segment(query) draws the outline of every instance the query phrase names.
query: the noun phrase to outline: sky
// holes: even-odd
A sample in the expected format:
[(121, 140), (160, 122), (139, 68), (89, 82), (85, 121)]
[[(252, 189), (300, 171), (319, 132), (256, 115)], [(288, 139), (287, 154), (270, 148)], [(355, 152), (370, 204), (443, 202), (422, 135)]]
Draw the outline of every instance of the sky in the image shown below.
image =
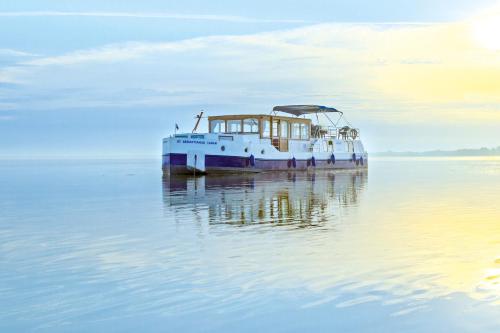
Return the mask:
[(183, 131), (191, 131), (200, 109), (207, 115), (247, 113), (269, 113), (274, 105), (293, 104), (318, 104), (332, 106), (345, 112), (347, 119), (361, 130), (362, 139), (369, 152), (495, 147), (500, 145), (500, 2), (484, 0), (384, 1), (284, 1), (97, 1), (3, 0), (0, 4), (0, 157), (161, 157), (161, 139), (172, 133), (176, 122)]

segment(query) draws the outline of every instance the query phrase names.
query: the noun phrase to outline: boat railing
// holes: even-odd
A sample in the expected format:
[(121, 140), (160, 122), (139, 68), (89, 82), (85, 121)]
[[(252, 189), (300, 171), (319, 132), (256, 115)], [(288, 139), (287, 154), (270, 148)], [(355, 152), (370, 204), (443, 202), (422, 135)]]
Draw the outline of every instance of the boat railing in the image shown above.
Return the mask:
[(360, 133), (359, 129), (347, 126), (340, 127), (330, 126), (324, 126), (312, 125), (312, 136), (318, 138), (326, 138), (348, 140), (354, 140), (360, 137)]

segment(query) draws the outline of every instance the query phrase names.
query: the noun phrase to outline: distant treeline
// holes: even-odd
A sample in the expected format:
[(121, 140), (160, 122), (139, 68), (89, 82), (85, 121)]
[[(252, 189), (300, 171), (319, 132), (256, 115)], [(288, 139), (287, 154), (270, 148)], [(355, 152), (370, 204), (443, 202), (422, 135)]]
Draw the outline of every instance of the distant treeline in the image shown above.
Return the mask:
[(485, 148), (485, 147), (478, 149), (462, 149), (450, 151), (438, 150), (429, 151), (421, 152), (395, 152), (391, 151), (374, 153), (370, 154), (373, 156), (500, 156), (500, 146), (495, 148)]

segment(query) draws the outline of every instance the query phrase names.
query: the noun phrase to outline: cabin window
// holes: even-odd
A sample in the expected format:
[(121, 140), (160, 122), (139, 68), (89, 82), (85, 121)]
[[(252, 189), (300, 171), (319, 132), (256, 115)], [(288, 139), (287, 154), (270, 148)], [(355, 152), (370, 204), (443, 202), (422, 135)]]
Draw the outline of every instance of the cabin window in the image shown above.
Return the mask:
[(283, 138), (288, 138), (288, 122), (282, 120), (280, 123), (280, 137)]
[(258, 119), (253, 118), (243, 119), (243, 131), (246, 133), (257, 133), (259, 132), (258, 125)]
[(292, 123), (291, 129), (292, 139), (300, 139), (300, 123)]
[(301, 123), (300, 126), (300, 133), (301, 139), (309, 139), (309, 128), (308, 124)]
[(213, 133), (224, 133), (225, 131), (225, 121), (223, 120), (212, 120), (210, 123), (210, 132)]
[(268, 120), (263, 120), (262, 123), (262, 137), (270, 137), (270, 121)]
[(275, 137), (279, 137), (279, 121), (277, 120), (273, 120), (272, 127), (272, 136)]
[(241, 132), (241, 120), (228, 120), (227, 123), (227, 132), (230, 133), (237, 133)]

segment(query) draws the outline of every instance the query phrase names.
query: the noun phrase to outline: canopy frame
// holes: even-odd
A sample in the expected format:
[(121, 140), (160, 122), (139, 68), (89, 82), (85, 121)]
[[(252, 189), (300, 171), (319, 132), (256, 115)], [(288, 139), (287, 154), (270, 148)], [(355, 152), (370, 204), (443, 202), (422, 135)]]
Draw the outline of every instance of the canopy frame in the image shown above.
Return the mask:
[(294, 115), (298, 117), (304, 115), (323, 113), (339, 113), (343, 116), (343, 112), (336, 109), (332, 107), (328, 107), (319, 105), (285, 105), (281, 106), (277, 106), (273, 107), (273, 112), (282, 112)]
[[(343, 112), (336, 109), (332, 107), (328, 107), (319, 105), (284, 105), (282, 106), (277, 106), (273, 107), (273, 111), (276, 115), (277, 112), (282, 112), (294, 115), (298, 117), (305, 115), (315, 114), (319, 124), (318, 114), (324, 115), (329, 122), (334, 126), (337, 127), (338, 124), (343, 117)], [(328, 115), (328, 113), (339, 113), (339, 117), (335, 123)]]

